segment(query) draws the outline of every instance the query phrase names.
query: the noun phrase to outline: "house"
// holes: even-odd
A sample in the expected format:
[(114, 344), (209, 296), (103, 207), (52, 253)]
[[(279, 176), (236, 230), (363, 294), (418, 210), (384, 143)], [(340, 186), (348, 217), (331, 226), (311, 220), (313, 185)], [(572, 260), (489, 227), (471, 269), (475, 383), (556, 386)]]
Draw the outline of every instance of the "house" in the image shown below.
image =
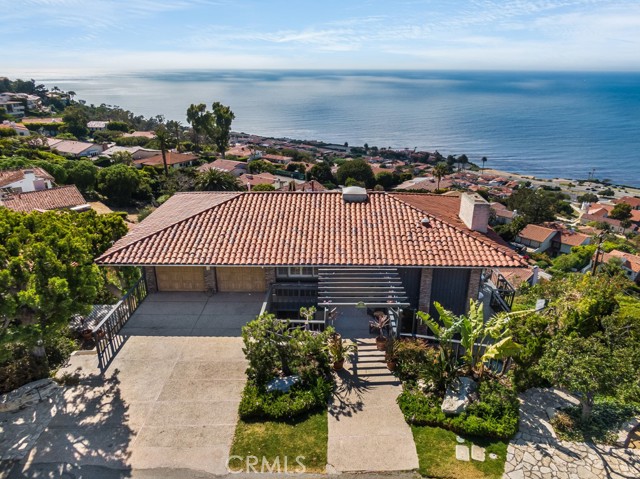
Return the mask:
[(43, 190), (52, 188), (54, 179), (48, 172), (41, 168), (35, 167), (36, 168), (0, 171), (0, 188), (7, 190), (24, 193)]
[(103, 145), (93, 143), (71, 140), (63, 140), (52, 138), (47, 138), (47, 142), (50, 148), (64, 156), (77, 158), (84, 157), (94, 157), (100, 155), (104, 150)]
[[(634, 209), (631, 210), (631, 216), (630, 220), (633, 226), (629, 227), (623, 226), (621, 221), (609, 217), (610, 213), (614, 209), (614, 205), (597, 203), (597, 205), (590, 206), (585, 214), (581, 215), (580, 222), (583, 224), (594, 221), (608, 224), (613, 231), (624, 234), (636, 230), (640, 225), (640, 210)], [(633, 202), (633, 197), (629, 201)]]
[(22, 124), (8, 121), (3, 121), (0, 125), (1, 128), (8, 128), (14, 130), (18, 136), (27, 137), (25, 136), (30, 136), (30, 131), (27, 127)]
[[(433, 177), (418, 177), (405, 181), (393, 189), (403, 191), (424, 191), (435, 192), (438, 187), (438, 181)], [(447, 189), (451, 187), (454, 183), (448, 178), (442, 178), (439, 184), (440, 190)]]
[(203, 172), (213, 169), (229, 173), (237, 177), (247, 172), (247, 163), (245, 162), (223, 159), (218, 159), (214, 161), (203, 165), (198, 167), (198, 171)]
[(104, 131), (109, 123), (109, 121), (90, 121), (87, 123), (87, 127), (91, 133), (94, 133), (98, 131)]
[(33, 111), (42, 109), (42, 103), (41, 99), (37, 95), (33, 95), (25, 93), (19, 93), (5, 92), (0, 94), (0, 101), (11, 101), (18, 102), (27, 107), (25, 108)]
[(158, 150), (152, 150), (137, 146), (128, 147), (120, 146), (115, 145), (108, 148), (101, 153), (101, 156), (112, 157), (115, 153), (122, 152), (129, 152), (132, 156), (133, 160), (143, 159), (158, 155), (161, 152)]
[(291, 157), (281, 155), (271, 154), (263, 154), (260, 158), (260, 159), (269, 161), (273, 163), (286, 166), (287, 165), (294, 159)]
[(128, 137), (139, 137), (144, 138), (153, 139), (156, 137), (155, 132), (151, 131), (135, 131), (131, 133), (124, 133), (122, 136), (123, 138)]
[(20, 212), (45, 211), (63, 209), (71, 209), (77, 211), (82, 211), (90, 209), (90, 205), (85, 200), (75, 185), (64, 186), (24, 193), (4, 194), (0, 199), (0, 205), (12, 210)]
[(496, 202), (492, 202), (491, 207), (494, 217), (495, 224), (510, 224), (513, 220), (517, 213), (508, 209), (507, 207), (500, 203)]
[[(189, 166), (192, 166), (198, 158), (196, 155), (190, 154), (185, 154), (168, 151), (166, 153), (166, 161), (168, 167), (177, 168)], [(161, 153), (149, 157), (136, 160), (133, 163), (139, 167), (148, 166), (163, 167), (164, 161)]]
[(265, 184), (274, 186), (274, 188), (279, 189), (278, 186), (280, 186), (277, 181), (277, 177), (270, 173), (264, 172), (257, 174), (245, 173), (241, 174), (238, 178), (238, 182), (249, 190), (254, 187), (260, 184)]
[(16, 118), (23, 118), (25, 115), (25, 108), (23, 103), (19, 101), (5, 99), (3, 96), (0, 100), (0, 108), (4, 108), (6, 113)]
[[(283, 184), (280, 188), (275, 188), (282, 191), (317, 191), (315, 192), (323, 191), (327, 191), (326, 187), (316, 180), (310, 180), (299, 184), (294, 181), (290, 181)], [(276, 184), (277, 186), (278, 179), (276, 179)]]
[(630, 205), (634, 210), (640, 210), (640, 198), (638, 197), (626, 196), (615, 200), (614, 201), (615, 204), (625, 203)]
[(572, 247), (586, 245), (590, 244), (591, 238), (584, 234), (570, 230), (565, 229), (556, 225), (545, 226), (529, 224), (516, 236), (515, 241), (526, 246), (529, 251), (535, 253), (549, 252), (551, 254), (566, 254), (570, 253)]
[(95, 261), (101, 266), (137, 266), (143, 268), (149, 291), (267, 292), (284, 285), (296, 291), (305, 291), (306, 302), (313, 301), (319, 308), (348, 305), (362, 307), (411, 307), (433, 312), (433, 300), (460, 315), (478, 295), (483, 268), (523, 267), (527, 264), (488, 228), (489, 204), (477, 195), (445, 196), (367, 191), (356, 186), (337, 191), (313, 192), (213, 192), (177, 193)]
[(613, 250), (608, 253), (603, 253), (598, 263), (600, 264), (607, 263), (612, 259), (617, 259), (621, 262), (621, 266), (631, 281), (633, 281), (640, 284), (640, 256), (617, 250)]

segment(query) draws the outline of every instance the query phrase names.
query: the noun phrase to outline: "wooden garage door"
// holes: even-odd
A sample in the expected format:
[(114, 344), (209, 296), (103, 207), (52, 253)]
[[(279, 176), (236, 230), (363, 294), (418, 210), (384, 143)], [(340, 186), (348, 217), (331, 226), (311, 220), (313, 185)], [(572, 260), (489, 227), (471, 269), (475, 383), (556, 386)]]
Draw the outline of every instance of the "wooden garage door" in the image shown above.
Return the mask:
[(159, 291), (205, 291), (206, 287), (204, 277), (204, 267), (156, 267), (156, 278)]
[(266, 291), (266, 281), (264, 269), (259, 267), (220, 267), (216, 269), (217, 284), (219, 292), (261, 292)]

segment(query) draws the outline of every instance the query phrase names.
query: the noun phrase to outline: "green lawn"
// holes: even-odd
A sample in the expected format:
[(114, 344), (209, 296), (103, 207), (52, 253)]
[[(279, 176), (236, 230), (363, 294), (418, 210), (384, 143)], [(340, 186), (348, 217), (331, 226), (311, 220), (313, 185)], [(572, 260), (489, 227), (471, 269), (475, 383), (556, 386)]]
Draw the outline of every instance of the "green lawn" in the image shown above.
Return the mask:
[[(300, 467), (296, 462), (296, 457), (305, 456), (300, 461), (305, 467), (307, 472), (325, 472), (327, 459), (328, 426), (326, 410), (305, 417), (295, 422), (267, 421), (254, 421), (248, 422), (240, 420), (237, 426), (231, 451), (231, 455), (245, 458), (249, 456), (257, 456), (260, 462), (254, 467), (259, 473), (264, 456), (270, 465), (278, 458), (282, 473), (284, 470), (285, 456), (289, 465), (289, 472), (300, 472)], [(241, 464), (239, 460), (233, 459), (230, 463), (231, 469), (235, 471), (245, 467), (246, 463)]]
[[(456, 434), (440, 428), (424, 426), (411, 426), (419, 460), (419, 472), (426, 477), (435, 478), (493, 479), (499, 479), (503, 476), (507, 447), (507, 442), (473, 438), (473, 444), (486, 448), (486, 462), (473, 461), (467, 462), (455, 460)], [(490, 452), (498, 455), (497, 459), (489, 459)], [(472, 443), (468, 438), (464, 444), (470, 447)]]

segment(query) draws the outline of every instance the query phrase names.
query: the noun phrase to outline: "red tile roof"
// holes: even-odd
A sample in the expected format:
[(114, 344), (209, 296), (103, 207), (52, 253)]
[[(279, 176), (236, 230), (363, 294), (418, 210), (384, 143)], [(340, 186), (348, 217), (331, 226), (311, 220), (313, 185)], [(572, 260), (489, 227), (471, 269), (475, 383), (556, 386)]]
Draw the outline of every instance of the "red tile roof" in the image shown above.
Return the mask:
[(626, 196), (621, 198), (614, 201), (616, 204), (623, 203), (629, 204), (633, 208), (640, 208), (640, 198), (638, 197)]
[(198, 167), (198, 171), (203, 172), (213, 169), (219, 170), (220, 171), (231, 172), (237, 169), (242, 169), (246, 170), (248, 164), (245, 162), (223, 159), (216, 159), (215, 161), (208, 163), (202, 165)]
[(623, 266), (627, 268), (635, 273), (640, 273), (640, 256), (618, 250), (612, 250), (612, 251), (603, 255), (603, 262), (607, 262), (613, 258), (620, 258), (623, 262)]
[(573, 246), (578, 246), (586, 244), (590, 241), (590, 236), (577, 232), (562, 230), (560, 234), (559, 238), (555, 238), (562, 244)]
[[(298, 265), (374, 265), (464, 267), (517, 267), (525, 265), (517, 255), (481, 233), (472, 232), (459, 223), (451, 224), (441, 219), (450, 215), (449, 211), (437, 216), (404, 201), (402, 196), (381, 192), (371, 192), (365, 203), (346, 203), (339, 192), (251, 192), (233, 193), (203, 192), (176, 194), (97, 260), (100, 264), (123, 265)], [(434, 200), (428, 210), (451, 209), (460, 198), (425, 195)], [(431, 220), (427, 227), (421, 223), (425, 217)]]
[(540, 243), (542, 243), (550, 237), (557, 234), (557, 230), (554, 229), (532, 224), (528, 224), (517, 236), (519, 237)]
[(14, 211), (27, 212), (42, 210), (50, 210), (70, 208), (86, 204), (85, 200), (74, 184), (66, 186), (31, 192), (14, 195), (8, 198), (4, 198), (0, 204)]

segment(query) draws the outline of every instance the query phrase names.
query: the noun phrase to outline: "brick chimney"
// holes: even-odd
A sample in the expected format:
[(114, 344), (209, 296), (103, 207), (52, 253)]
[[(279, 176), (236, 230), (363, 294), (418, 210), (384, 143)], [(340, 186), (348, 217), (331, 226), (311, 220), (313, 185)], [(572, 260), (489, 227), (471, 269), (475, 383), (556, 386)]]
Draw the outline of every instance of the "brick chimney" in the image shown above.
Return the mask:
[(478, 194), (462, 193), (460, 201), (460, 206), (459, 217), (469, 229), (485, 233), (487, 232), (490, 213), (490, 204)]

